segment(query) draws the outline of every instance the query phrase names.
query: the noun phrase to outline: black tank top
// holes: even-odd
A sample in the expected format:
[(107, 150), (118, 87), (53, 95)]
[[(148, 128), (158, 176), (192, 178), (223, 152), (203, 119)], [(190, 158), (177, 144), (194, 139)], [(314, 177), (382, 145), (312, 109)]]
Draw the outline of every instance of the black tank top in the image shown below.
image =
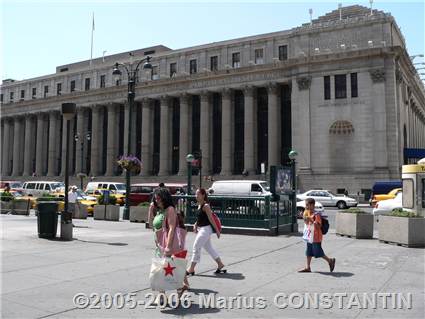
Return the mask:
[(203, 211), (203, 208), (205, 204), (203, 204), (197, 212), (197, 226), (201, 227), (211, 225), (211, 224), (206, 213), (206, 212)]

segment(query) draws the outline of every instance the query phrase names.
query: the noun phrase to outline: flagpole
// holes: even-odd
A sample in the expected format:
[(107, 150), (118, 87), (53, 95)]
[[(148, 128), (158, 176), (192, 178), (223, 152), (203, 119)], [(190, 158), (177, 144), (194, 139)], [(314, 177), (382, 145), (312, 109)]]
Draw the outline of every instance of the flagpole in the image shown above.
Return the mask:
[(94, 21), (94, 13), (93, 11), (92, 20), (92, 24), (91, 41), (91, 51), (90, 62), (90, 66), (92, 66), (92, 62), (93, 50), (93, 38), (95, 26)]

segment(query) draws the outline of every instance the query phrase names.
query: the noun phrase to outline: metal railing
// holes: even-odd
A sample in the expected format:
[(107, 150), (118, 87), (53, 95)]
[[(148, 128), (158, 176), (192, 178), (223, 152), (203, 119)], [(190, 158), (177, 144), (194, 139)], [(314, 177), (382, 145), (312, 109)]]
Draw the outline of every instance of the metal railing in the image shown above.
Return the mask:
[[(271, 231), (275, 230), (278, 235), (278, 228), (283, 226), (290, 225), (292, 221), (291, 206), (290, 198), (282, 196), (279, 201), (274, 201), (271, 196), (259, 197), (209, 196), (209, 203), (213, 211), (220, 219), (223, 227), (263, 229)], [(176, 207), (179, 210), (184, 212), (186, 217), (186, 224), (193, 225), (196, 221), (197, 211), (198, 207), (195, 196), (191, 195), (175, 195)]]

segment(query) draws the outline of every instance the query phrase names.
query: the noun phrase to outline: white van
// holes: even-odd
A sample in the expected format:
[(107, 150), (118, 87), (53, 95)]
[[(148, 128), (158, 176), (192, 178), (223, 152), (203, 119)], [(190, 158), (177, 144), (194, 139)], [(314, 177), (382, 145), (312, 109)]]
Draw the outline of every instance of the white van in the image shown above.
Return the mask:
[(113, 192), (111, 193), (121, 194), (125, 194), (126, 190), (126, 186), (124, 183), (110, 182), (89, 182), (86, 187), (85, 192), (89, 194), (93, 194), (98, 190), (102, 189), (103, 190), (109, 190)]
[(214, 182), (210, 189), (208, 190), (209, 194), (213, 195), (234, 196), (264, 196), (271, 195), (270, 190), (269, 184), (267, 181), (257, 180), (225, 180)]
[(63, 182), (49, 181), (28, 181), (23, 184), (22, 189), (23, 194), (30, 196), (38, 197), (45, 193), (51, 193), (56, 191), (56, 189), (60, 188), (64, 188), (65, 186)]

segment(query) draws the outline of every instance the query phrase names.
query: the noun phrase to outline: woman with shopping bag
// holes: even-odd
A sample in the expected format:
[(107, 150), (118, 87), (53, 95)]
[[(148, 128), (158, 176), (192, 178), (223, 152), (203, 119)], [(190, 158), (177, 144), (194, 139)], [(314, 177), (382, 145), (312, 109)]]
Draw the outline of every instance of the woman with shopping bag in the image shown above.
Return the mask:
[(161, 257), (153, 258), (150, 276), (151, 289), (162, 292), (176, 289), (180, 294), (189, 288), (189, 284), (186, 277), (185, 272), (187, 262), (185, 258), (186, 253), (185, 248), (186, 231), (184, 228), (184, 220), (181, 214), (176, 212), (170, 192), (165, 188), (161, 188), (154, 195), (159, 208), (164, 211), (164, 219), (163, 217), (161, 228), (155, 231), (156, 243), (161, 253)]
[(196, 191), (196, 199), (198, 203), (197, 220), (193, 227), (194, 231), (197, 235), (193, 247), (193, 253), (190, 267), (187, 271), (187, 275), (194, 275), (196, 264), (200, 262), (201, 252), (203, 247), (215, 261), (217, 264), (216, 274), (225, 273), (228, 271), (224, 269), (224, 266), (219, 255), (212, 246), (210, 237), (215, 232), (218, 238), (220, 238), (220, 226), (214, 221), (213, 213), (208, 203), (208, 196), (205, 189), (201, 188)]

